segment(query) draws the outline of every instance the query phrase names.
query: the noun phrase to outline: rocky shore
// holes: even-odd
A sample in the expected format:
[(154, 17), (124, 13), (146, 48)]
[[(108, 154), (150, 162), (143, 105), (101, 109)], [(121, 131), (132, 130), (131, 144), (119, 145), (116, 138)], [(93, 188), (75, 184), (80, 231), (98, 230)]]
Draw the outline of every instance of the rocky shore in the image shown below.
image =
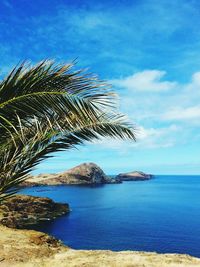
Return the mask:
[(50, 220), (54, 219), (59, 216), (66, 214), (70, 211), (68, 204), (56, 203), (52, 200), (48, 198), (28, 196), (26, 195), (17, 195), (5, 201), (0, 206), (0, 224), (8, 227), (15, 228), (25, 228), (29, 225), (33, 225), (45, 220)]

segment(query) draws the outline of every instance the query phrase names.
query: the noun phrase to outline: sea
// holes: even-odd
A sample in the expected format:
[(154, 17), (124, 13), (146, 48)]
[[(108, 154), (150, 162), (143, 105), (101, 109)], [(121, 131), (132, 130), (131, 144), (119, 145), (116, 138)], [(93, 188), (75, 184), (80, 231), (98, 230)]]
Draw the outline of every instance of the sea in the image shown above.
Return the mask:
[(45, 186), (26, 188), (22, 189), (20, 193), (51, 198), (55, 201), (65, 203), (69, 203), (71, 209), (70, 213), (51, 221), (45, 221), (36, 226), (30, 228), (42, 231), (52, 235), (59, 239), (65, 244), (75, 249), (102, 249), (118, 251), (123, 250), (127, 250), (144, 251), (166, 253), (184, 253), (200, 257), (200, 176), (156, 175), (153, 179), (146, 181), (131, 181), (120, 184), (111, 184), (95, 186)]

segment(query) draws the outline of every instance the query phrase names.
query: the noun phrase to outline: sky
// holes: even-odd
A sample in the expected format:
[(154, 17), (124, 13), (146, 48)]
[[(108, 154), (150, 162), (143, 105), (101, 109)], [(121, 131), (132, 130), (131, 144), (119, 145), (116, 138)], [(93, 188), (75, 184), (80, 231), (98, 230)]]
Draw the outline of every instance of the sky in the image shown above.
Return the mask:
[(1, 77), (7, 74), (14, 65), (24, 60), (30, 60), (33, 64), (47, 58), (62, 62), (70, 62), (77, 58), (79, 68), (88, 68), (88, 71), (97, 74), (102, 79), (113, 85), (113, 89), (119, 96), (120, 110), (125, 113), (138, 130), (138, 138), (137, 142), (104, 139), (80, 146), (76, 149), (56, 154), (55, 157), (42, 163), (35, 172), (54, 172), (63, 171), (84, 162), (95, 162), (108, 174), (138, 170), (154, 174), (200, 174), (200, 30), (200, 4), (198, 0), (177, 0), (173, 1), (159, 0), (121, 0), (85, 1), (51, 0), (47, 1), (39, 0), (0, 0), (0, 65)]

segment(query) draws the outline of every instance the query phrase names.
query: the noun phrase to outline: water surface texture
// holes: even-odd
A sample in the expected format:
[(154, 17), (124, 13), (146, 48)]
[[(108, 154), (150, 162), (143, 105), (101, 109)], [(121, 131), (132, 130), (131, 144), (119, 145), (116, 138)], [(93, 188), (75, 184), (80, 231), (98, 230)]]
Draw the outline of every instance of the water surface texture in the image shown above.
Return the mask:
[(40, 196), (49, 197), (56, 201), (69, 203), (72, 211), (69, 215), (63, 216), (53, 221), (48, 221), (32, 228), (51, 234), (60, 239), (67, 245), (73, 248), (80, 249), (96, 249), (129, 250), (152, 251), (168, 253), (185, 253), (200, 257), (200, 176), (155, 176), (153, 180), (134, 182), (125, 182), (121, 184), (113, 184), (94, 187), (80, 186), (46, 186), (29, 188), (23, 189), (20, 193), (30, 194), (36, 196)]

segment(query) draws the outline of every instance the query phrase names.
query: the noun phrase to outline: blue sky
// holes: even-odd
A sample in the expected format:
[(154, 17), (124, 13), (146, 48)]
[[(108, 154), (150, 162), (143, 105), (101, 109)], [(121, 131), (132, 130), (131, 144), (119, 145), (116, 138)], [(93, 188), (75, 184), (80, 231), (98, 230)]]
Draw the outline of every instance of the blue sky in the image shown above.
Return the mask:
[(1, 75), (5, 75), (16, 63), (26, 59), (35, 63), (45, 58), (51, 58), (64, 62), (68, 62), (78, 57), (78, 66), (87, 68), (112, 84), (114, 89), (120, 95), (120, 109), (128, 115), (130, 121), (136, 125), (139, 130), (137, 143), (112, 140), (108, 139), (88, 144), (80, 147), (76, 150), (58, 154), (56, 157), (41, 164), (37, 172), (52, 172), (64, 170), (83, 162), (92, 161), (97, 163), (109, 174), (113, 174), (136, 169), (156, 174), (200, 174), (200, 152), (199, 147), (200, 133), (200, 5), (198, 0), (178, 0), (174, 1), (156, 0), (116, 1), (117, 0), (98, 1), (36, 0), (32, 1), (24, 0), (1, 0), (0, 5), (0, 41)]

